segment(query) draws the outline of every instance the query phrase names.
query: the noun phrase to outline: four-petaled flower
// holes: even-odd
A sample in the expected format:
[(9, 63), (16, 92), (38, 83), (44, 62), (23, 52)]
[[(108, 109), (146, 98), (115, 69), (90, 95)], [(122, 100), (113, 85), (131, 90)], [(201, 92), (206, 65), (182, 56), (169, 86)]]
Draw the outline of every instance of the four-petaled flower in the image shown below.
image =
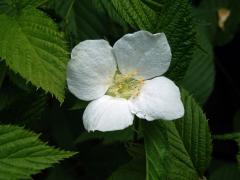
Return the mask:
[(158, 119), (167, 120), (173, 120), (184, 116), (184, 108), (181, 100), (179, 88), (169, 79), (161, 75), (167, 71), (169, 67), (171, 59), (171, 51), (166, 37), (164, 33), (152, 34), (146, 31), (139, 31), (132, 34), (126, 34), (111, 47), (107, 41), (103, 40), (86, 40), (76, 45), (72, 51), (70, 60), (67, 69), (67, 81), (69, 90), (77, 97), (82, 100), (91, 101), (84, 112), (83, 119), (84, 127), (89, 131), (97, 130), (102, 131), (120, 130), (132, 125), (134, 118), (134, 114), (138, 117), (150, 121)]

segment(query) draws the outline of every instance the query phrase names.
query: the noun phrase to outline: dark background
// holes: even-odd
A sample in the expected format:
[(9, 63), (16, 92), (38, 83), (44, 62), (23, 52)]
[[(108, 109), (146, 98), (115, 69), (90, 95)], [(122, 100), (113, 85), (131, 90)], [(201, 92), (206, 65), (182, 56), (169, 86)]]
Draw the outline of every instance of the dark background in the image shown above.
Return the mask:
[[(215, 56), (215, 63), (216, 73), (215, 86), (213, 91), (204, 108), (204, 109), (209, 120), (210, 127), (212, 134), (218, 134), (229, 133), (235, 130), (233, 121), (236, 113), (240, 108), (240, 88), (239, 84), (240, 80), (239, 61), (240, 57), (239, 52), (240, 37), (240, 33), (238, 32), (234, 39), (229, 43), (223, 46), (216, 47), (214, 48)], [(223, 158), (227, 160), (235, 160), (235, 156), (237, 151), (237, 145), (233, 142), (222, 142), (214, 141), (214, 147), (213, 156), (219, 158)]]
[(215, 87), (212, 94), (209, 99), (204, 108), (210, 120), (210, 125), (213, 133), (216, 134), (222, 133), (229, 132), (233, 130), (233, 119), (236, 112), (240, 107), (240, 89), (239, 84), (240, 80), (239, 61), (240, 57), (239, 52), (240, 37), (240, 33), (238, 33), (233, 40), (229, 43), (223, 46), (214, 48), (215, 54), (215, 62), (216, 72)]
[[(240, 52), (240, 30), (235, 35), (232, 41), (222, 46), (215, 46), (214, 48), (215, 60), (214, 58), (216, 74), (215, 79), (214, 89), (208, 100), (203, 108), (209, 120), (210, 129), (213, 135), (228, 133), (231, 133), (236, 131), (240, 132), (239, 126), (237, 127), (233, 126), (236, 124), (240, 124), (240, 117), (235, 118), (237, 112), (240, 111), (240, 67), (239, 63), (240, 57), (239, 50)], [(232, 162), (236, 162), (236, 155), (238, 151), (238, 148), (235, 142), (227, 141), (223, 141), (213, 140), (214, 145), (213, 148), (213, 157), (219, 159)], [(198, 6), (201, 0), (191, 0), (193, 6)]]
[[(239, 64), (240, 56), (239, 52), (240, 38), (240, 31), (238, 31), (233, 40), (226, 44), (222, 46), (214, 46), (215, 62), (215, 68), (216, 72), (214, 89), (208, 100), (204, 106), (204, 110), (209, 120), (210, 128), (213, 135), (219, 134), (230, 133), (235, 131), (240, 130), (234, 127), (234, 118), (236, 114), (240, 109), (240, 68)], [(228, 142), (214, 140), (213, 157), (220, 159), (223, 159), (227, 161), (236, 161), (236, 155), (238, 150), (237, 146), (235, 142), (227, 141)], [(193, 5), (198, 5), (201, 0), (192, 0)], [(240, 121), (240, 119), (237, 120)]]

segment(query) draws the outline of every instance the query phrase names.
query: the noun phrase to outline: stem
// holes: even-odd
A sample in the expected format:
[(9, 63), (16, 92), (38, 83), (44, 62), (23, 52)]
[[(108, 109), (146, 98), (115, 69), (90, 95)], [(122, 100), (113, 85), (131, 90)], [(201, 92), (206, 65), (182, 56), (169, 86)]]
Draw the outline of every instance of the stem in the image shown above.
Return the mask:
[(140, 120), (137, 116), (134, 121), (134, 128), (133, 126), (134, 130), (134, 138), (133, 136), (134, 142), (135, 142), (139, 140), (139, 134), (141, 130), (141, 118)]
[[(135, 122), (134, 125), (134, 130), (135, 128), (134, 134), (134, 138), (133, 136), (134, 142), (138, 140), (138, 133), (136, 129), (137, 127)], [(135, 121), (136, 123), (136, 120)]]
[[(6, 69), (6, 67), (4, 63), (0, 61), (0, 89), (1, 87), (5, 77), (7, 67)], [(1, 59), (0, 58), (0, 60), (1, 60)]]

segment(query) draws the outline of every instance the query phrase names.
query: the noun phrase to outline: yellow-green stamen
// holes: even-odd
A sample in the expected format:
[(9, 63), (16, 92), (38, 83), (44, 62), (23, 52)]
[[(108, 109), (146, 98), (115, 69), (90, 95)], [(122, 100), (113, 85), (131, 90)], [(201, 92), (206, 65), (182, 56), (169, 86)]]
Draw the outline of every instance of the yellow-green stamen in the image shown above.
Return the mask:
[(136, 76), (137, 72), (131, 72), (133, 73), (124, 74), (116, 73), (114, 79), (113, 83), (108, 90), (106, 94), (114, 97), (118, 97), (127, 99), (136, 97), (138, 95), (143, 84), (143, 78), (140, 78), (136, 79), (132, 77)]

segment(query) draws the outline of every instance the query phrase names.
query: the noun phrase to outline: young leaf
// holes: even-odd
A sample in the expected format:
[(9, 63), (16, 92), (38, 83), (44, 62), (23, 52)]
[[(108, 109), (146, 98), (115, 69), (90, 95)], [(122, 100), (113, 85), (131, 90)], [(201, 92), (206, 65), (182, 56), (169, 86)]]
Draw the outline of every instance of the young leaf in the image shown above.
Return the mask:
[(73, 156), (75, 153), (67, 151), (56, 149), (47, 145), (39, 140), (39, 135), (28, 131), (20, 127), (7, 125), (0, 125), (0, 175), (1, 179), (9, 179), (13, 180), (24, 179), (31, 179), (31, 175), (35, 174), (39, 172), (44, 169), (49, 167), (63, 159)]
[(165, 178), (187, 180), (194, 180), (199, 178), (197, 177), (202, 177), (208, 165), (210, 157), (211, 151), (211, 138), (206, 118), (201, 109), (192, 98), (184, 89), (181, 93), (185, 109), (185, 113), (184, 117), (174, 122), (161, 121), (157, 121), (145, 123), (144, 130), (145, 147), (146, 151), (147, 175), (147, 179), (158, 179)]
[(55, 96), (62, 103), (64, 99), (65, 77), (67, 58), (66, 46), (62, 34), (59, 33), (57, 27), (52, 20), (39, 10), (26, 8), (26, 10), (22, 10), (18, 17), (8, 16), (4, 14), (0, 15), (0, 48), (1, 46), (0, 57), (5, 60), (7, 65), (14, 71), (20, 74), (24, 78), (29, 81), (38, 88), (41, 87), (44, 91), (49, 92)]

